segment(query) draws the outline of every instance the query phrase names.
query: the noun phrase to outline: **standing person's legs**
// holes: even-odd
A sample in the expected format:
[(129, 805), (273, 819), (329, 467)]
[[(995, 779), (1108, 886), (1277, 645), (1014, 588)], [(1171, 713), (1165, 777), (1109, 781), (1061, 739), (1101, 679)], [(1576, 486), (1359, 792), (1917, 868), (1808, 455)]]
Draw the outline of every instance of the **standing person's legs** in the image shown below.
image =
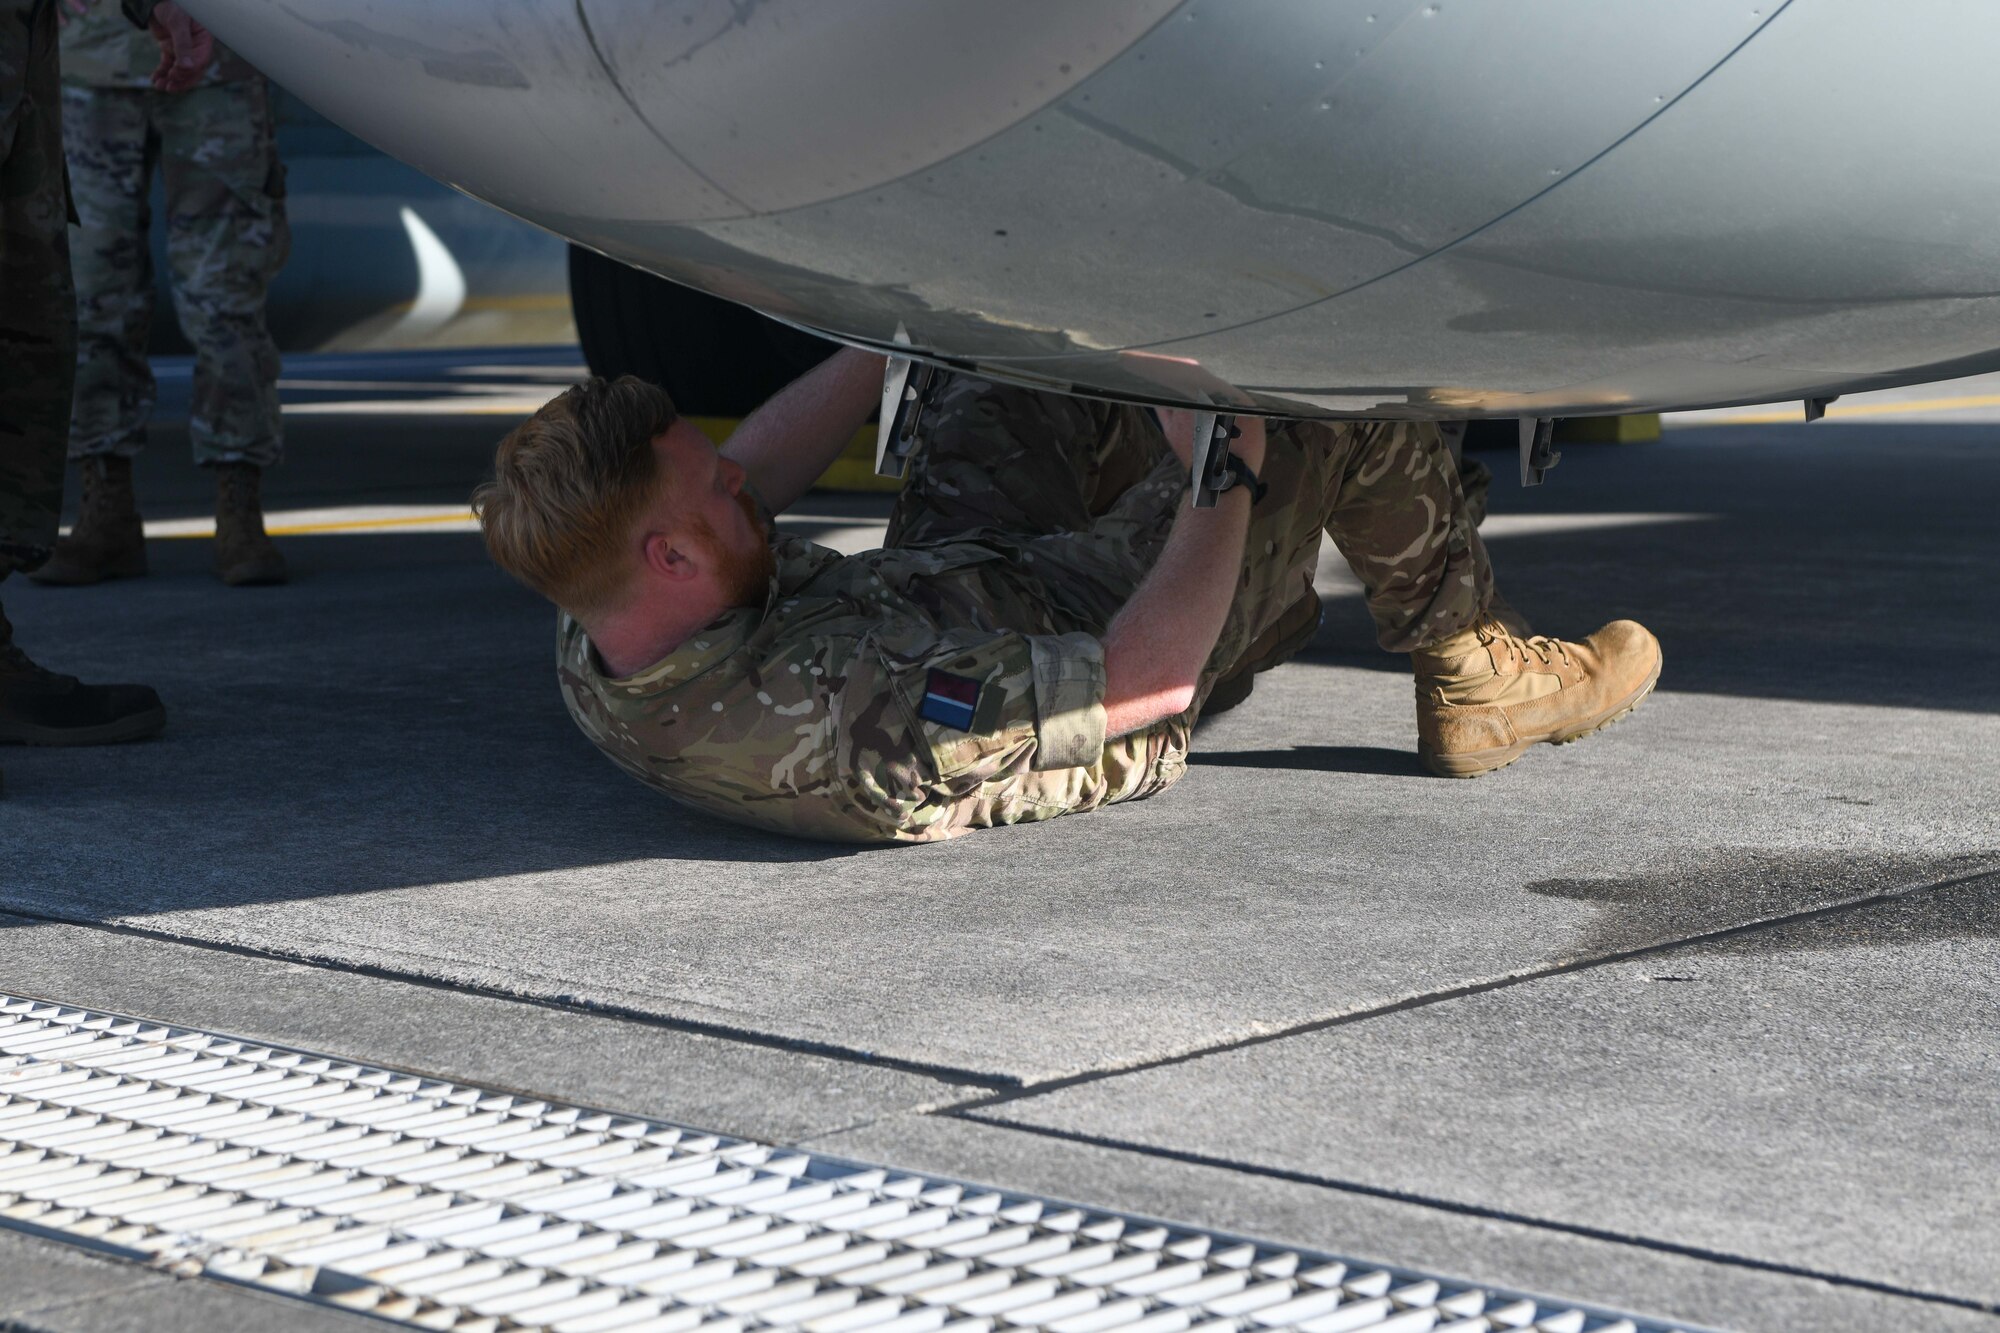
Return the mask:
[(278, 383), (280, 357), (265, 322), (266, 289), (290, 250), (281, 168), (276, 159), (268, 89), (262, 78), (211, 85), (176, 95), (154, 94), (153, 117), (160, 139), (168, 221), (168, 253), (178, 318), (196, 352), (189, 434), (196, 462), (216, 470), (218, 479), (216, 570), (227, 584), (282, 582), (286, 576), (284, 563), (263, 530), (260, 473), (283, 455)]
[(267, 89), (261, 79), (214, 84), (177, 95), (152, 94), (165, 188), (168, 253), (176, 315), (196, 353), (189, 435), (197, 464), (247, 463), (268, 468), (282, 457), (282, 431), (277, 384), (281, 359), (264, 320), (267, 289), (289, 251), (289, 232), (273, 145)]
[[(39, 566), (53, 546), (58, 528), (75, 359), (75, 312), (67, 246), (68, 207), (62, 154), (57, 28), (53, 6), (31, 7), (14, 0), (0, 0), (0, 574)], [(141, 686), (92, 686), (40, 669), (13, 642), (11, 625), (0, 611), (0, 743), (87, 744), (133, 739), (156, 733), (164, 723), (164, 711), (153, 691)]]
[(146, 353), (154, 312), (154, 273), (149, 242), (150, 209), (148, 199), (156, 146), (151, 139), (145, 90), (67, 86), (63, 93), (68, 164), (79, 223), (70, 254), (77, 296), (78, 355), (69, 451), (73, 460), (103, 455), (131, 458), (142, 450), (157, 388)]
[(21, 0), (0, 0), (0, 573), (39, 566), (53, 549), (59, 524), (75, 352), (75, 304), (68, 263), (67, 208), (61, 140), (57, 30), (53, 6), (38, 8)]
[(47, 584), (80, 585), (147, 572), (143, 530), (132, 487), (132, 460), (143, 447), (157, 392), (146, 351), (153, 315), (154, 276), (148, 234), (148, 201), (153, 155), (145, 90), (71, 86), (63, 88), (65, 135), (72, 192), (79, 222), (71, 252), (78, 328), (73, 405), (68, 454), (80, 463), (82, 494), (77, 524), (33, 578)]

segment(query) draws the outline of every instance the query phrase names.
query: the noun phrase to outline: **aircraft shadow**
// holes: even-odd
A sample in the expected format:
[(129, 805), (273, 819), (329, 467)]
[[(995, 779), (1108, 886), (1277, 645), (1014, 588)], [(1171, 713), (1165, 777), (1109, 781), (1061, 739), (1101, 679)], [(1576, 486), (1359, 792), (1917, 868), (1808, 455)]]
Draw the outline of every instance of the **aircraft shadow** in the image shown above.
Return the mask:
[[(767, 836), (679, 808), (615, 771), (567, 721), (553, 681), (553, 613), (487, 565), (474, 534), (289, 537), (297, 582), (282, 589), (224, 590), (207, 575), (207, 542), (154, 542), (154, 577), (69, 591), (9, 582), (1, 592), (24, 645), (52, 667), (100, 679), (144, 679), (160, 688), (173, 717), (163, 740), (129, 747), (4, 753), (8, 792), (0, 807), (0, 904), (95, 919), (423, 885), (496, 884), (580, 866), (665, 910), (713, 888), (671, 867), (691, 862), (800, 867), (879, 852)], [(1573, 634), (1621, 614), (1652, 625), (1667, 647), (1662, 690), (1973, 713), (2000, 711), (2000, 694), (1981, 686), (2000, 643), (2000, 532), (1989, 497), (2000, 493), (2000, 456), (1990, 426), (1821, 426), (1785, 433), (1735, 428), (1680, 432), (1661, 445), (1576, 447), (1542, 490), (1522, 493), (1504, 475), (1494, 488), (1494, 514), (1625, 515), (1630, 521), (1496, 533), (1491, 544), (1504, 589), (1539, 624)], [(1425, 776), (1412, 754), (1382, 746), (1320, 743), (1203, 751), (1198, 736), (1194, 762), (1201, 767), (1348, 773), (1361, 780)], [(1358, 598), (1334, 598), (1319, 637), (1286, 671), (1407, 668), (1378, 649)], [(491, 447), (490, 423), (412, 464), (425, 488), (470, 484)], [(393, 489), (394, 439), (355, 445), (352, 485)], [(143, 474), (161, 495), (207, 484), (165, 443)], [(340, 438), (306, 431), (310, 487), (329, 489), (344, 466), (328, 460)], [(1648, 514), (1693, 514), (1687, 521), (1641, 521)]]
[[(1822, 424), (1780, 432), (1719, 427), (1674, 432), (1664, 444), (1573, 447), (1541, 489), (1523, 492), (1511, 480), (1511, 456), (1486, 455), (1496, 474), (1487, 539), (1499, 587), (1539, 630), (1575, 639), (1613, 618), (1636, 618), (1658, 634), (1666, 654), (1661, 690), (1982, 713), (2000, 710), (2000, 694), (1974, 683), (2000, 646), (2000, 537), (1990, 498), (2000, 486), (2000, 426)], [(1405, 662), (1378, 650), (1359, 594), (1329, 600), (1321, 634), (1295, 662), (1402, 672)], [(1523, 510), (1549, 518), (1547, 531), (1533, 531)]]

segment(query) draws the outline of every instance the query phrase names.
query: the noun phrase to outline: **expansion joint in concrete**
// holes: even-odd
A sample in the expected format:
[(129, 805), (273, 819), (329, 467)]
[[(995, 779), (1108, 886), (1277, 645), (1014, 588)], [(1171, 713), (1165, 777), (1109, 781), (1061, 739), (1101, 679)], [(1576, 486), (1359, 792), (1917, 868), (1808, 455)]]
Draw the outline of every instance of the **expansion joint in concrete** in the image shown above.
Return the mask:
[(538, 995), (476, 983), (452, 981), (402, 969), (202, 939), (125, 923), (82, 919), (10, 905), (0, 909), (0, 918), (12, 917), (46, 924), (84, 928), (238, 956), (307, 967), (594, 1018), (600, 1018), (787, 1052), (900, 1071), (946, 1082), (993, 1090), (1019, 1087), (1019, 1079), (923, 1061), (910, 1060), (809, 1038), (789, 1037), (725, 1023), (664, 1015), (612, 1001)]
[(1900, 886), (1833, 904), (1791, 912), (1639, 946), (1521, 970), (1494, 977), (1422, 993), (1368, 1007), (1133, 1062), (1098, 1067), (1045, 1080), (1022, 1082), (937, 1108), (934, 1114), (965, 1115), (1079, 1086), (1169, 1067), (1541, 980), (1820, 919), (1840, 916), (1921, 894), (1945, 890), (2000, 875), (2000, 865), (1990, 863), (1964, 873), (1939, 880)]
[(1584, 1225), (1290, 1169), (954, 1110), (948, 1114), (971, 1123), (1161, 1160), (1326, 1189), (1427, 1208), (1483, 1220), (1507, 1223), (1744, 1269), (1823, 1282), (1830, 1285), (2000, 1316), (2000, 1304), (1850, 1275), (1784, 1263), (1659, 1238)]

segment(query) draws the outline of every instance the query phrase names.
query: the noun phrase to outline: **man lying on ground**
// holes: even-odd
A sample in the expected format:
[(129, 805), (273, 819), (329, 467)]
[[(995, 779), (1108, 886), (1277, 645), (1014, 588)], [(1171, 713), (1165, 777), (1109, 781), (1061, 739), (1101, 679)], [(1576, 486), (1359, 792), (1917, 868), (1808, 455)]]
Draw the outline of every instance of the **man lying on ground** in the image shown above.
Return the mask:
[(1652, 688), (1662, 664), (1658, 641), (1637, 623), (1617, 620), (1582, 642), (1517, 637), (1488, 613), (1494, 584), (1451, 458), (1432, 424), (1283, 422), (1242, 419), (1235, 484), (1208, 510), (1187, 505), (1192, 418), (952, 377), (923, 418), (924, 441), (895, 504), (884, 549), (848, 556), (778, 532), (771, 518), (798, 500), (877, 405), (882, 360), (846, 350), (797, 381), (745, 421), (719, 453), (658, 389), (631, 378), (572, 386), (500, 443), (494, 477), (475, 494), (489, 552), (502, 567), (557, 604), (562, 692), (579, 727), (622, 768), (680, 801), (729, 819), (792, 834), (860, 842), (925, 841), (1152, 796), (1183, 776), (1193, 725), (1219, 681), (1277, 662), (1298, 644), (1322, 534), (1330, 534), (1364, 585), (1383, 649), (1410, 655), (1416, 674), (1419, 755), (1435, 773), (1469, 778), (1511, 762), (1532, 744), (1583, 737), (1632, 710)]

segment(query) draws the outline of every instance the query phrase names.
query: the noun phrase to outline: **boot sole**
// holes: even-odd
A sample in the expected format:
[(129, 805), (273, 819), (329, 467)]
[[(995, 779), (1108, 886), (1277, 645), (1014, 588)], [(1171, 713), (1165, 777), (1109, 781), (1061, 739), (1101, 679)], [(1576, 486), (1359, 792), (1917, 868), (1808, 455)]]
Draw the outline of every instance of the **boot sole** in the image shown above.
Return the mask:
[(87, 571), (50, 571), (45, 567), (27, 575), (31, 581), (44, 586), (67, 587), (91, 586), (99, 582), (148, 576), (149, 570), (145, 563), (108, 567)]
[(90, 746), (137, 741), (157, 735), (164, 727), (166, 716), (164, 705), (88, 727), (59, 728), (17, 723), (0, 723), (0, 743), (38, 747)]
[(1419, 748), (1420, 759), (1433, 774), (1449, 778), (1475, 778), (1510, 765), (1537, 744), (1566, 745), (1597, 733), (1631, 714), (1655, 688), (1664, 662), (1663, 652), (1649, 678), (1625, 699), (1601, 716), (1570, 730), (1517, 740), (1513, 745), (1485, 750), (1440, 755), (1423, 747)]

